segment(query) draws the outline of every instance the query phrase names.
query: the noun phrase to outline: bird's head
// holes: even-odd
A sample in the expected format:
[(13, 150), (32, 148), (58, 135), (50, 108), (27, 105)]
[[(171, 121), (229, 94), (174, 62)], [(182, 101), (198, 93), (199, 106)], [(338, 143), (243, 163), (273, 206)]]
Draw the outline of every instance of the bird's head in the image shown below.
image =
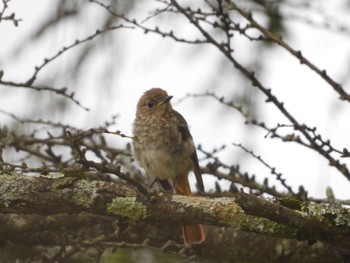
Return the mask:
[(165, 90), (158, 88), (153, 88), (151, 89), (146, 91), (140, 99), (137, 105), (137, 115), (143, 114), (141, 115), (145, 116), (157, 114), (162, 114), (164, 113), (172, 110), (172, 105), (171, 107), (170, 101), (173, 97), (174, 96), (169, 96)]

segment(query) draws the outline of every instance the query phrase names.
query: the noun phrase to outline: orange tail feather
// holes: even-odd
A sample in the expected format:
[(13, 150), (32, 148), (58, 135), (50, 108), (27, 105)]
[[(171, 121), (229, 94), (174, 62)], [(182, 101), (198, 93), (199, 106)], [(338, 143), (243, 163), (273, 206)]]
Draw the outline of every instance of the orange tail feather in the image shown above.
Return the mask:
[(182, 228), (183, 234), (183, 238), (184, 242), (186, 245), (195, 244), (199, 244), (205, 241), (205, 233), (201, 224), (197, 224), (199, 225), (183, 226)]
[[(205, 241), (205, 233), (201, 224), (196, 224), (198, 225), (192, 225), (182, 226), (184, 243), (187, 245), (192, 244), (199, 244)], [(190, 187), (187, 176), (179, 176), (176, 181), (175, 186), (175, 193), (178, 194), (182, 195), (191, 196), (192, 195)]]

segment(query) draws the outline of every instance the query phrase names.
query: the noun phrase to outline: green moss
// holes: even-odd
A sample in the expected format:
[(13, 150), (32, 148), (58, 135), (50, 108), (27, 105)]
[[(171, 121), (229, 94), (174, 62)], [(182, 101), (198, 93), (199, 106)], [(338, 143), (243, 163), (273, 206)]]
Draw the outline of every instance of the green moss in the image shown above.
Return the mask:
[(302, 210), (308, 214), (314, 216), (319, 220), (321, 221), (325, 219), (331, 220), (332, 223), (337, 226), (345, 226), (350, 227), (350, 211), (346, 208), (343, 207), (339, 204), (329, 205), (327, 206), (314, 203), (310, 203), (306, 205), (308, 206), (304, 206), (303, 205)]
[(147, 218), (147, 208), (141, 203), (137, 201), (135, 197), (116, 197), (118, 198), (114, 198), (112, 202), (107, 206), (107, 212), (118, 216), (127, 217), (132, 222), (136, 222), (144, 219)]
[(65, 177), (70, 177), (80, 179), (84, 178), (84, 176), (82, 172), (80, 171), (74, 170), (70, 170), (72, 171), (64, 171), (64, 173), (63, 173)]
[(95, 185), (99, 182), (93, 182), (85, 180), (78, 180), (78, 178), (70, 177), (60, 177), (62, 178), (53, 179), (53, 182), (50, 188), (53, 191), (60, 190), (67, 193), (67, 192), (71, 193), (73, 191), (71, 198), (74, 199), (75, 203), (84, 207), (88, 208), (92, 206), (97, 196), (97, 191), (98, 187)]
[(21, 198), (23, 198), (23, 192), (24, 194), (27, 190), (27, 185), (25, 184), (21, 184), (21, 181), (16, 179), (20, 176), (14, 173), (12, 174), (8, 174), (2, 175), (0, 176), (5, 178), (3, 179), (4, 178), (1, 179), (0, 190), (0, 197), (5, 207), (9, 207), (11, 205), (12, 201), (16, 201)]
[(289, 238), (293, 238), (297, 235), (297, 230), (286, 225), (277, 223), (264, 218), (256, 217), (248, 215), (247, 216), (245, 226), (246, 230), (253, 231), (261, 234), (265, 234), (271, 236), (281, 236)]
[(295, 210), (301, 210), (302, 205), (302, 201), (295, 197), (291, 196), (287, 196), (281, 199), (281, 203), (282, 205)]
[(92, 206), (96, 199), (98, 195), (97, 192), (98, 189), (97, 184), (100, 182), (92, 182), (85, 180), (80, 180), (76, 182), (76, 187), (72, 188), (74, 193), (72, 198), (75, 200), (75, 203), (87, 208)]
[(60, 177), (62, 178), (52, 179), (53, 183), (49, 186), (50, 189), (54, 191), (58, 189), (62, 189), (68, 187), (66, 186), (71, 186), (76, 179), (68, 177)]
[(221, 198), (217, 201), (220, 203), (220, 207), (216, 205), (216, 200), (213, 201), (213, 206), (211, 207), (218, 207), (217, 209), (213, 209), (213, 211), (218, 218), (221, 218), (220, 223), (225, 224), (227, 224), (232, 227), (236, 229), (240, 229), (245, 223), (245, 221), (246, 217), (244, 212), (240, 206), (239, 206), (229, 198), (227, 197), (223, 197), (225, 198)]

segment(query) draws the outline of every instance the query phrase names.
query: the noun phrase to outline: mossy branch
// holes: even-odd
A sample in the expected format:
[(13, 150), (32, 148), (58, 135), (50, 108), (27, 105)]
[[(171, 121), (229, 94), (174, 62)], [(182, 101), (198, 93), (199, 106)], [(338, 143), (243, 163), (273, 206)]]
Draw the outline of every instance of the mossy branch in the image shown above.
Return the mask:
[(142, 221), (146, 223), (156, 223), (175, 226), (200, 223), (208, 225), (231, 227), (236, 230), (250, 231), (271, 236), (304, 240), (316, 240), (345, 248), (350, 246), (350, 210), (337, 205), (333, 206), (326, 206), (319, 204), (312, 204), (300, 203), (300, 210), (294, 210), (280, 204), (276, 201), (269, 200), (240, 192), (230, 197), (213, 198), (209, 197), (191, 197), (158, 193), (153, 193), (148, 196), (142, 194), (134, 188), (119, 182), (93, 181), (70, 177), (56, 178), (35, 177), (12, 174), (13, 175), (0, 175), (0, 213), (37, 214), (52, 215), (62, 213), (75, 213), (86, 212), (92, 214), (112, 217), (116, 219), (125, 218), (131, 223), (136, 223)]

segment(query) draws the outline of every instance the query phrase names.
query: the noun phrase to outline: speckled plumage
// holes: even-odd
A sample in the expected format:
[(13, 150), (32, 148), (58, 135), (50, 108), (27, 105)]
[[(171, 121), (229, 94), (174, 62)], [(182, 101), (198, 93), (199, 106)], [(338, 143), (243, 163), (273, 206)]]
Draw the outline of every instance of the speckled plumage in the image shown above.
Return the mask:
[[(187, 176), (192, 169), (195, 172), (198, 185), (201, 192), (205, 192), (199, 169), (195, 146), (186, 121), (178, 112), (174, 110), (169, 102), (171, 98), (164, 90), (157, 88), (153, 88), (144, 93), (138, 103), (136, 117), (133, 128), (134, 140), (133, 144), (136, 159), (149, 175), (161, 179), (169, 179), (174, 180), (179, 176)], [(154, 104), (153, 108), (149, 108), (146, 104), (150, 102)], [(164, 98), (169, 100), (164, 102)]]
[[(199, 191), (204, 193), (204, 186), (199, 167), (195, 146), (186, 121), (181, 114), (174, 110), (170, 102), (172, 96), (169, 96), (166, 91), (159, 88), (154, 88), (145, 92), (138, 102), (137, 107), (136, 118), (134, 122), (133, 131), (134, 136), (133, 143), (135, 157), (141, 167), (143, 167), (148, 175), (157, 178), (163, 187), (167, 186), (166, 182), (170, 180), (175, 187), (176, 194), (191, 195), (191, 190), (188, 181), (188, 172), (194, 171)], [(184, 239), (185, 243), (200, 243), (204, 241), (205, 237), (201, 224), (193, 226), (184, 226)]]

